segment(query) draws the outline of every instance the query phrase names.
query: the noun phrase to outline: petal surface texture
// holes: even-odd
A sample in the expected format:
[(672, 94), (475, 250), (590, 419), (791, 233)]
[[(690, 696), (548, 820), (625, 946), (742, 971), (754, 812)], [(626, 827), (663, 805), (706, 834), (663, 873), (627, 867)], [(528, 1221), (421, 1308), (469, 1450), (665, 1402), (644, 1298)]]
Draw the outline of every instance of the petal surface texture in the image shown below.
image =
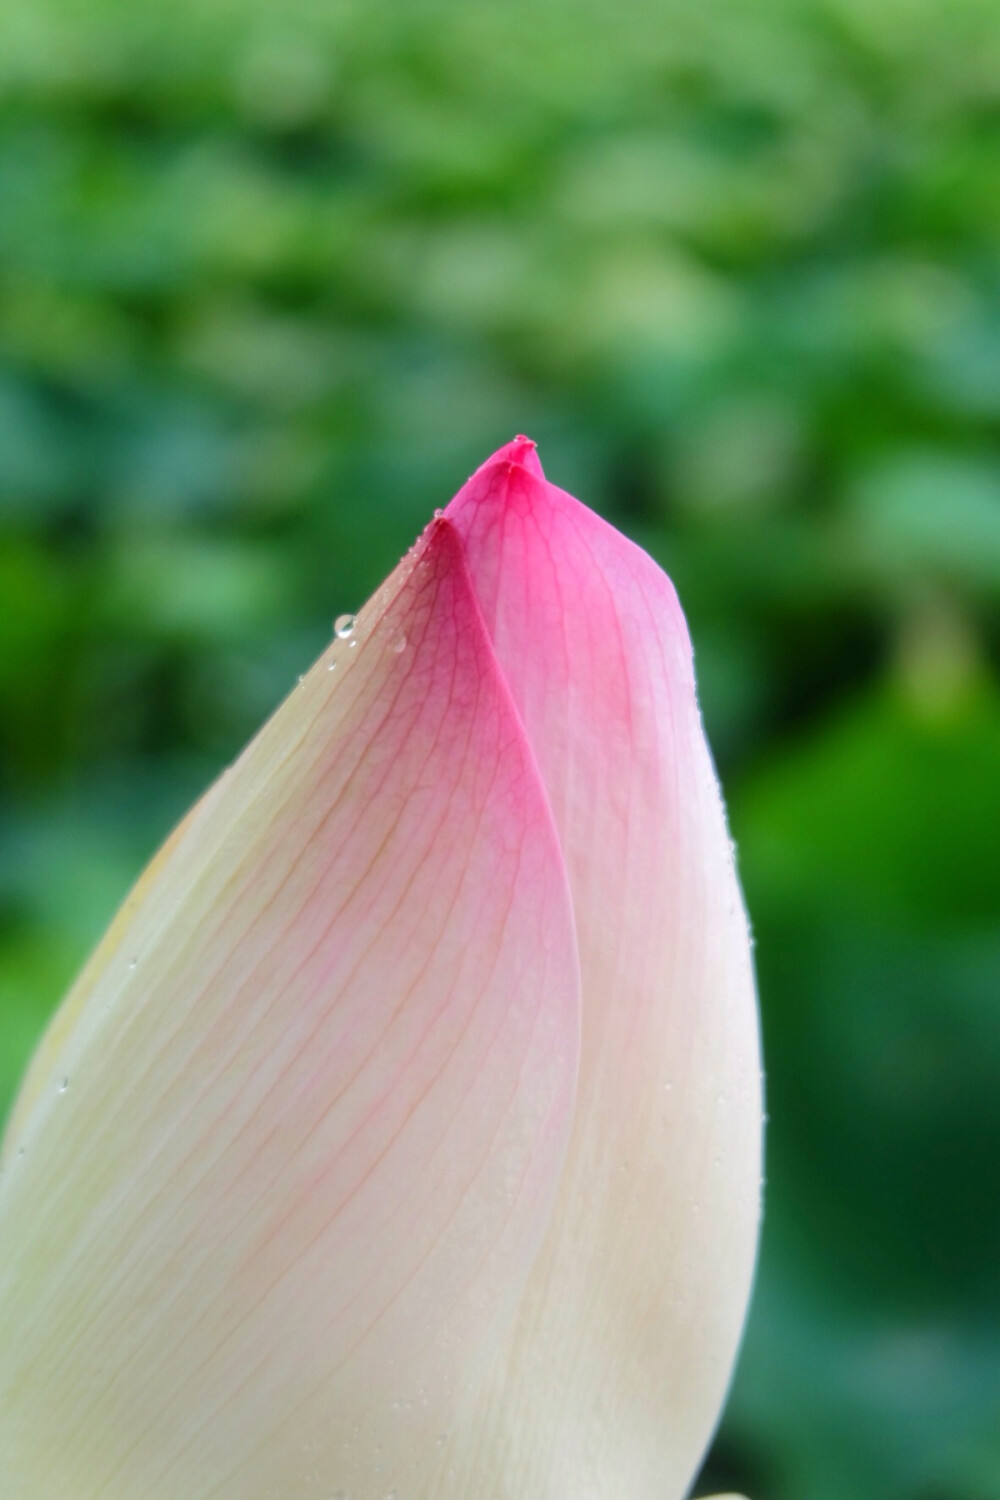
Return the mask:
[(648, 556), (567, 494), (546, 483), (531, 442), (520, 438), (479, 469), (445, 513), (462, 535), (477, 597), (545, 781), (565, 855), (575, 907), (583, 988), (582, 1059), (574, 1135), (557, 1206), (517, 1318), (474, 1419), (462, 1427), (428, 1494), (438, 1500), (679, 1500), (692, 1479), (721, 1409), (745, 1315), (757, 1241), (761, 1161), (761, 1091), (758, 1028), (749, 934), (721, 800), (697, 709), (689, 637), (671, 584)]
[(0, 1202), (0, 1436), (5, 1492), (24, 1500), (281, 1500), (342, 1494), (360, 1500), (413, 1495), (435, 1469), (460, 1405), (504, 1342), (551, 1211), (570, 1135), (579, 1058), (580, 980), (566, 870), (536, 763), (495, 660), (453, 526), (438, 520), (360, 617), (352, 640), (338, 640), (177, 832), (130, 899), (50, 1034), (10, 1129)]

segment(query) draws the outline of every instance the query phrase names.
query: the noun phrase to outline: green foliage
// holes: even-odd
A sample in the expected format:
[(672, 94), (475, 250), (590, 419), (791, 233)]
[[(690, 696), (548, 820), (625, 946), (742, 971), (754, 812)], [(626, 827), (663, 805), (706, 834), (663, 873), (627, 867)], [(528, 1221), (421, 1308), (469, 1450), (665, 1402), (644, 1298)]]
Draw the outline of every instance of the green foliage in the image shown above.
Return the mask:
[(1000, 16), (994, 0), (505, 0), (325, 0), (5, 0), (0, 22), (0, 1094), (8, 1100), (40, 1025), (157, 840), (320, 650), (335, 614), (358, 605), (477, 461), (520, 429), (538, 438), (549, 474), (631, 531), (672, 571), (692, 623), (705, 711), (728, 791), (756, 928), (771, 1100), (768, 1222), (757, 1298), (731, 1409), (703, 1479), (773, 1500), (996, 1500), (1000, 1493), (1000, 1111), (996, 1105), (1000, 1039), (1000, 692)]

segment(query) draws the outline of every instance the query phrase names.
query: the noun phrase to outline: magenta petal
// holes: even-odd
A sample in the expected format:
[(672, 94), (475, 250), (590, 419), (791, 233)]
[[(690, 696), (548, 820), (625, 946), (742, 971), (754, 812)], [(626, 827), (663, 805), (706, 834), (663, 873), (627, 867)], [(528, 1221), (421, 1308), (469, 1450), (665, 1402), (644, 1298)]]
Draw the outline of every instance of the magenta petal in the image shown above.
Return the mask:
[(563, 1500), (569, 1495), (665, 1500), (685, 1492), (717, 1420), (743, 1322), (755, 1253), (759, 1212), (761, 1109), (757, 1020), (748, 931), (721, 800), (698, 713), (688, 634), (673, 588), (649, 557), (577, 501), (545, 481), (529, 439), (511, 443), (477, 472), (445, 513), (462, 535), (479, 604), (541, 770), (562, 842), (573, 894), (584, 988), (580, 1090), (569, 1163), (543, 1250), (478, 1425), (432, 1494)]
[(453, 527), (438, 521), (361, 617), (353, 640), (336, 643), (187, 821), (135, 894), (57, 1025), (16, 1118), (0, 1200), (0, 1445), (5, 1483), (20, 1500), (296, 1500), (300, 1496), (412, 1494), (432, 1464), (509, 1321), (535, 1257), (565, 1159), (578, 1063), (579, 979), (566, 872), (538, 771), (485, 633)]

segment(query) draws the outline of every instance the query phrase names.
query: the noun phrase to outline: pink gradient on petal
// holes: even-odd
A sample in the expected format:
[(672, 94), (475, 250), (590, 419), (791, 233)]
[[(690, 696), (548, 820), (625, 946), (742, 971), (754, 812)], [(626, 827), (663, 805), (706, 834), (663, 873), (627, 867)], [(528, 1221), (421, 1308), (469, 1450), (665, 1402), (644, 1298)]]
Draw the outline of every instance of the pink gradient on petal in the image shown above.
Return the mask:
[(321, 661), (185, 827), (129, 917), (129, 942), (145, 956), (140, 988), (102, 990), (99, 975), (64, 1049), (75, 1087), (57, 1106), (44, 1093), (25, 1119), (31, 1170), (13, 1173), (0, 1195), (5, 1264), (0, 1296), (0, 1446), (25, 1494), (234, 1500), (313, 1494), (315, 1482), (363, 1495), (418, 1481), (509, 1319), (548, 1218), (570, 1131), (579, 1048), (579, 973), (565, 869), (538, 771), (482, 623), (454, 527), (440, 520), (358, 623), (356, 647), (335, 646), (335, 674)]
[(459, 1496), (472, 1485), (481, 1500), (517, 1493), (548, 1500), (576, 1493), (619, 1494), (642, 1500), (679, 1495), (687, 1488), (717, 1418), (745, 1312), (757, 1236), (761, 1115), (758, 1038), (749, 938), (720, 797), (697, 708), (689, 638), (675, 591), (652, 559), (576, 500), (544, 479), (534, 453), (517, 439), (477, 470), (446, 511), (460, 533), (482, 613), (542, 772), (569, 872), (582, 960), (583, 1030), (579, 1100), (570, 1157), (554, 1219), (486, 1407), (430, 1496)]

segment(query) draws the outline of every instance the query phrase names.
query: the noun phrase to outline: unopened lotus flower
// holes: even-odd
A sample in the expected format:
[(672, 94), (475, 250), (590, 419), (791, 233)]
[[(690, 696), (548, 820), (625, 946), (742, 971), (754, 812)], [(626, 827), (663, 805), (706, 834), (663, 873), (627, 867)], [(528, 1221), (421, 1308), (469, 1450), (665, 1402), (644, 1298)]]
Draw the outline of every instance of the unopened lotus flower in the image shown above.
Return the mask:
[(748, 932), (722, 806), (697, 709), (688, 634), (671, 586), (649, 557), (544, 477), (530, 441), (519, 437), (480, 468), (240, 757), (189, 814), (145, 873), (48, 1030), (8, 1127), (0, 1201), (0, 1495), (17, 1500), (674, 1500), (690, 1483), (720, 1410), (747, 1302), (757, 1235), (761, 1120), (758, 1038)]

